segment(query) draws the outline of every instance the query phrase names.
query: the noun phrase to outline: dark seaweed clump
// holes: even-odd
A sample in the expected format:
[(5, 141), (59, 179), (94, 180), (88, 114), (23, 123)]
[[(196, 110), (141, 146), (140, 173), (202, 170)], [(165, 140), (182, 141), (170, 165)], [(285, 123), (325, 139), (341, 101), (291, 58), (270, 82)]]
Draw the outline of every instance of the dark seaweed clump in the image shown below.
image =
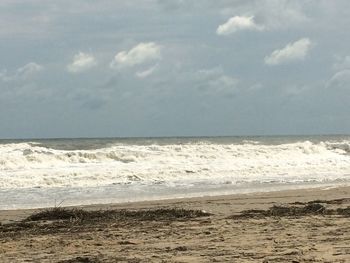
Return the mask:
[(198, 217), (209, 216), (210, 214), (201, 210), (190, 210), (175, 208), (164, 208), (145, 210), (110, 210), (90, 211), (82, 209), (75, 208), (71, 209), (58, 207), (55, 207), (38, 212), (33, 214), (28, 217), (25, 221), (46, 221), (62, 220), (79, 221), (84, 221), (105, 220), (110, 219), (127, 220), (131, 219), (140, 220), (156, 220), (154, 221), (163, 220), (188, 219)]
[[(195, 218), (209, 216), (210, 214), (201, 210), (189, 210), (177, 208), (164, 208), (144, 210), (126, 210), (122, 209), (118, 210), (106, 210), (92, 211), (76, 208), (69, 208), (55, 207), (40, 211), (31, 215), (22, 221), (0, 225), (0, 238), (13, 237), (26, 233), (37, 234), (50, 234), (67, 231), (74, 232), (78, 232), (82, 231), (86, 228), (93, 228), (98, 226), (102, 227), (111, 223), (115, 226), (123, 226), (142, 223), (146, 221), (153, 222), (168, 222), (190, 220)], [(85, 258), (79, 258), (77, 262), (84, 262)], [(93, 260), (89, 258), (88, 260)]]
[[(350, 202), (350, 198), (342, 198), (340, 199), (327, 200), (323, 200), (317, 199), (319, 200), (313, 200), (306, 203), (307, 204), (316, 204), (314, 203), (323, 204), (341, 204), (348, 203)], [(290, 204), (297, 205), (305, 205), (305, 203), (301, 202), (295, 202)]]
[(255, 209), (242, 211), (239, 215), (235, 215), (228, 217), (233, 219), (248, 218), (252, 218), (275, 217), (297, 217), (315, 215), (338, 215), (348, 217), (350, 217), (350, 207), (333, 209), (328, 209), (323, 205), (319, 203), (314, 202), (310, 202), (303, 206), (276, 206), (276, 205), (272, 207), (267, 210), (261, 210)]

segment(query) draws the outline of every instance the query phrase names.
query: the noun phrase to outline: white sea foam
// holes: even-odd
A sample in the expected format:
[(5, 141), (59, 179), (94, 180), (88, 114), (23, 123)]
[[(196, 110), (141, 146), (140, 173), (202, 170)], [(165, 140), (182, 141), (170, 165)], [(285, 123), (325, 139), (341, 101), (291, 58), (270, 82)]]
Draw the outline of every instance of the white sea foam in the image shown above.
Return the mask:
[(22, 143), (0, 144), (0, 189), (68, 187), (91, 187), (111, 185), (153, 185), (162, 184), (170, 187), (174, 185), (213, 184), (226, 184), (238, 185), (244, 183), (283, 183), (314, 182), (330, 182), (350, 179), (350, 141), (343, 140), (335, 142), (327, 141), (315, 143), (306, 141), (273, 145), (263, 144), (253, 141), (245, 141), (240, 144), (225, 144), (206, 142), (160, 145), (139, 145), (117, 144), (104, 148), (92, 150), (59, 150), (45, 147), (32, 143)]

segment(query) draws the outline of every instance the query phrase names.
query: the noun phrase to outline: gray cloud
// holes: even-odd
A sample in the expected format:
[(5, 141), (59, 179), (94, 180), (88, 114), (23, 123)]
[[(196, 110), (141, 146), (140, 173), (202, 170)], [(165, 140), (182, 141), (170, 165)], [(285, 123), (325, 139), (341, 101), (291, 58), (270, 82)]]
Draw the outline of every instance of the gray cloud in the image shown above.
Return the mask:
[(337, 70), (340, 71), (338, 70), (350, 69), (350, 56), (348, 55), (349, 56), (342, 57), (338, 57), (337, 56), (336, 61), (333, 65), (333, 69)]
[(0, 80), (7, 82), (14, 81), (25, 80), (29, 78), (39, 72), (43, 70), (44, 68), (43, 66), (38, 64), (34, 62), (31, 62), (19, 68), (14, 72), (9, 74), (7, 70), (2, 70), (4, 71), (0, 72)]
[(221, 68), (213, 68), (211, 69), (202, 69), (197, 71), (193, 77), (197, 81), (197, 85), (199, 92), (206, 95), (215, 96), (226, 96), (230, 97), (238, 93), (238, 86), (239, 80), (231, 76), (226, 75)]
[(327, 88), (331, 88), (344, 89), (348, 90), (350, 93), (350, 69), (344, 69), (346, 70), (342, 70), (334, 74), (331, 78), (327, 83)]

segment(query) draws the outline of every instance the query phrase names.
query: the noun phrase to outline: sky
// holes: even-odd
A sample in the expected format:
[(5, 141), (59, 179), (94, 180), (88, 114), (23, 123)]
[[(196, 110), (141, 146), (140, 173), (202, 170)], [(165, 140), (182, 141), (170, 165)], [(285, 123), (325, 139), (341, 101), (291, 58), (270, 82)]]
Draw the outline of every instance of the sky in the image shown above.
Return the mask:
[(324, 134), (350, 134), (350, 1), (346, 0), (171, 0), (96, 0), (0, 0), (0, 138), (114, 137), (253, 135)]

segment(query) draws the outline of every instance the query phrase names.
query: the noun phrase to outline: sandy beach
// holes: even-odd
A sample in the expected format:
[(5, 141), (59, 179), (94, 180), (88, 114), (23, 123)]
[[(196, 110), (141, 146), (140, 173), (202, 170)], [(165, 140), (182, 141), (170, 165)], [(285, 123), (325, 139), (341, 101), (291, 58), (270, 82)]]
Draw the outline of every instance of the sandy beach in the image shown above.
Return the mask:
[(0, 263), (36, 262), (41, 263), (169, 263), (253, 262), (270, 263), (350, 263), (350, 33), (350, 0), (327, 1), (307, 0), (129, 0), (59, 0), (0, 0)]
[[(48, 219), (40, 218), (25, 219), (41, 210), (18, 210), (0, 211), (0, 262), (350, 262), (350, 186), (341, 188), (297, 190), (263, 193), (169, 200), (159, 201), (88, 206), (76, 208), (76, 211), (88, 211), (85, 217), (55, 218)], [(72, 208), (60, 208), (71, 212)]]

